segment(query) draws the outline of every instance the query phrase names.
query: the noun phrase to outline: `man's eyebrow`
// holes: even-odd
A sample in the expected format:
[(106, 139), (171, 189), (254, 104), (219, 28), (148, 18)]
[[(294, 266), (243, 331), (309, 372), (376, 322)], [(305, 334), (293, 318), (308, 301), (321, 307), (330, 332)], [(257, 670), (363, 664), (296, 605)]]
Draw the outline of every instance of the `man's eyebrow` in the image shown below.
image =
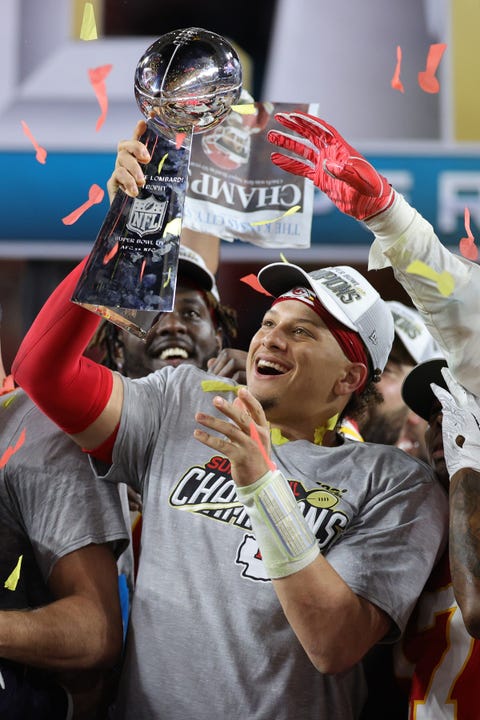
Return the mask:
[[(297, 323), (313, 325), (315, 327), (322, 327), (326, 324), (322, 320), (320, 316), (315, 313), (315, 317), (307, 317), (299, 316), (301, 317), (292, 318), (291, 321)], [(278, 311), (274, 308), (270, 308), (272, 309), (267, 310), (264, 316), (264, 318), (271, 313), (278, 315)]]
[(192, 294), (185, 295), (180, 292), (177, 297), (179, 302), (186, 303), (204, 303), (204, 298), (200, 292), (196, 292)]

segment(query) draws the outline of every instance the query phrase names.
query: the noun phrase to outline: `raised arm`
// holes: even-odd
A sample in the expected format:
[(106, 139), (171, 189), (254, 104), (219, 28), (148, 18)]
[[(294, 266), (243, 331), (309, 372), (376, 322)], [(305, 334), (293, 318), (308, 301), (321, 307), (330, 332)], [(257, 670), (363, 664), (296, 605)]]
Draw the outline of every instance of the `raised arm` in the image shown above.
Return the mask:
[[(480, 279), (480, 269), (478, 265), (447, 250), (438, 239), (431, 225), (397, 193), (392, 208), (365, 223), (375, 235), (369, 258), (369, 270), (391, 266), (395, 276), (408, 293), (421, 315), (429, 331), (442, 348), (452, 374), (473, 393), (480, 394), (480, 378), (476, 368), (480, 342), (480, 334), (478, 328), (478, 318), (480, 311), (480, 295), (477, 290)], [(414, 272), (413, 262), (420, 263), (420, 272)]]
[[(439, 241), (429, 223), (403, 199), (360, 153), (347, 143), (337, 130), (320, 119), (299, 112), (276, 115), (277, 120), (296, 135), (271, 130), (268, 135), (269, 141), (283, 151), (272, 153), (272, 161), (287, 171), (310, 178), (333, 202), (341, 211), (363, 222), (375, 235), (369, 259), (369, 270), (392, 266), (395, 276), (409, 294), (432, 335), (443, 349), (451, 372), (463, 385), (476, 394), (480, 394), (480, 376), (476, 369), (480, 340), (477, 321), (480, 311), (480, 294), (477, 290), (480, 279), (480, 268), (475, 264), (448, 251)], [(427, 267), (427, 273), (406, 272), (415, 259)]]
[(48, 299), (23, 340), (12, 366), (12, 373), (17, 384), (21, 386), (44, 413), (72, 437), (81, 446), (88, 450), (99, 448), (108, 438), (112, 437), (120, 418), (123, 400), (123, 382), (108, 369), (82, 356), (85, 349), (100, 321), (100, 317), (69, 301), (85, 264), (84, 260), (65, 278)]

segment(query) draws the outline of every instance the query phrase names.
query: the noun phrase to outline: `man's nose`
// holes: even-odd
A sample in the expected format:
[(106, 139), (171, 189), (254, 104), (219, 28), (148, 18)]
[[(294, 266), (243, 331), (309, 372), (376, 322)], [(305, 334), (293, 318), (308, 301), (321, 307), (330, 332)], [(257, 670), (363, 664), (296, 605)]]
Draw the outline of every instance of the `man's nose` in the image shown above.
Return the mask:
[(267, 329), (263, 337), (262, 344), (267, 348), (271, 348), (275, 347), (284, 350), (286, 347), (286, 340), (285, 335), (281, 329), (277, 326)]
[(149, 333), (159, 335), (185, 331), (185, 323), (181, 314), (174, 310), (174, 311), (162, 313), (156, 322), (152, 327)]

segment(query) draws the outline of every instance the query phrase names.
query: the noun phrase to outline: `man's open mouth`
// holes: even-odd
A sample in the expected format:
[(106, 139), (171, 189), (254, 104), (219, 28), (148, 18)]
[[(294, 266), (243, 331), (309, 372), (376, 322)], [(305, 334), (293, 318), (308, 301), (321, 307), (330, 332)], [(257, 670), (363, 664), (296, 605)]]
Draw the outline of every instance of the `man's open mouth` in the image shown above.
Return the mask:
[(184, 348), (176, 347), (170, 347), (165, 349), (161, 352), (159, 356), (160, 360), (165, 361), (176, 359), (180, 359), (185, 360), (189, 358), (189, 354)]
[(261, 375), (282, 375), (288, 372), (289, 368), (277, 362), (272, 361), (268, 360), (260, 359), (257, 362), (257, 372)]

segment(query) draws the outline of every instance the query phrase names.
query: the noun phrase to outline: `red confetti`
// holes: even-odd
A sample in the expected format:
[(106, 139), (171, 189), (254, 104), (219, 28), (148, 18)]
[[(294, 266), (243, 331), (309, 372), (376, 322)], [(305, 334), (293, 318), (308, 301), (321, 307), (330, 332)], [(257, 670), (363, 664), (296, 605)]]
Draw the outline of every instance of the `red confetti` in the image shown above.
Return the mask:
[(475, 261), (478, 259), (478, 249), (475, 244), (473, 235), (471, 231), (470, 224), (470, 212), (466, 206), (464, 216), (465, 228), (467, 233), (467, 237), (461, 238), (459, 245), (459, 249), (462, 256), (470, 260)]
[(8, 393), (12, 392), (15, 388), (14, 380), (12, 375), (9, 375), (4, 378), (1, 388), (0, 386), (0, 396)]
[(440, 87), (439, 82), (435, 75), (443, 54), (447, 46), (446, 44), (439, 43), (430, 45), (426, 63), (426, 67), (424, 71), (418, 73), (418, 82), (421, 89), (428, 93), (434, 94), (439, 92)]
[(99, 66), (99, 67), (88, 70), (89, 78), (101, 109), (101, 114), (98, 119), (96, 125), (96, 131), (99, 131), (105, 121), (108, 109), (108, 98), (106, 88), (105, 79), (111, 71), (113, 66), (110, 64)]
[(269, 469), (273, 471), (276, 470), (276, 466), (268, 455), (264, 446), (261, 440), (257, 429), (253, 420), (250, 423), (250, 435), (257, 444), (264, 458), (268, 465)]
[(119, 245), (118, 240), (108, 253), (104, 256), (103, 261), (103, 265), (105, 265), (115, 256), (118, 251)]
[(142, 282), (143, 277), (145, 269), (146, 264), (146, 260), (144, 259), (143, 258), (141, 268), (139, 281)]
[(186, 136), (186, 133), (177, 133), (176, 136), (176, 147), (177, 151), (181, 147)]
[(265, 290), (260, 284), (255, 274), (250, 274), (240, 278), (240, 281), (248, 285), (258, 292), (266, 295), (272, 297), (270, 293)]
[(402, 50), (400, 46), (397, 46), (396, 55), (397, 53), (397, 62), (395, 70), (391, 82), (391, 87), (394, 89), (404, 93), (404, 88), (403, 84), (400, 79), (400, 73), (402, 58)]
[(100, 203), (103, 199), (104, 195), (104, 190), (96, 184), (93, 184), (89, 190), (88, 200), (66, 217), (62, 218), (62, 222), (66, 225), (74, 224), (85, 211), (89, 209), (92, 205)]
[(26, 434), (26, 431), (24, 427), (16, 443), (13, 447), (9, 446), (0, 459), (0, 468), (3, 468), (14, 454), (17, 452), (24, 443)]
[(36, 151), (36, 159), (39, 163), (44, 164), (46, 163), (47, 152), (44, 148), (40, 146), (36, 140), (27, 124), (22, 119), (21, 123), (23, 130), (25, 134), (29, 139), (32, 143)]

